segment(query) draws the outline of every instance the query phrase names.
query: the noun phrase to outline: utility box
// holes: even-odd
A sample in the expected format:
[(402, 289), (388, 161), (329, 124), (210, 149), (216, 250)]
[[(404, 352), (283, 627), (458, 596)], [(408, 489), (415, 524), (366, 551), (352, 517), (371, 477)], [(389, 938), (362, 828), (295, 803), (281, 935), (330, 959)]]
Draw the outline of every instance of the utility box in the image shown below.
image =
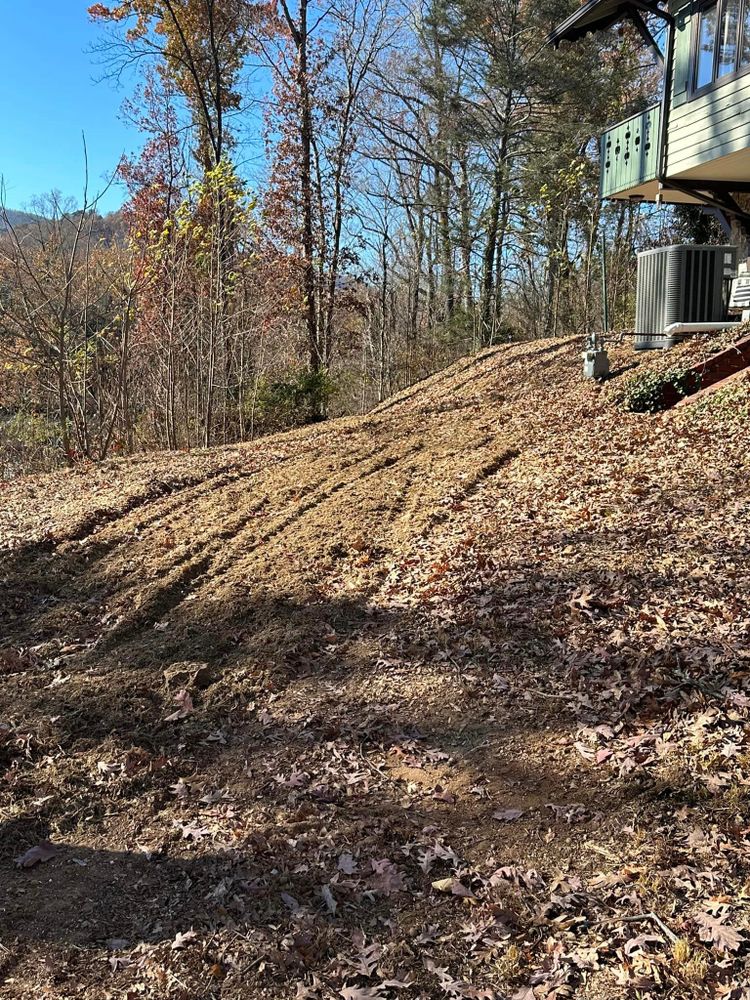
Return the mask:
[(607, 351), (601, 348), (588, 348), (582, 355), (584, 364), (583, 373), (585, 378), (598, 380), (605, 379), (609, 376), (609, 361)]
[(734, 275), (737, 250), (734, 246), (673, 245), (640, 252), (637, 257), (636, 328), (635, 349), (664, 349), (674, 345), (676, 337), (664, 335), (665, 328), (675, 323), (699, 323), (720, 322), (725, 319), (728, 283)]

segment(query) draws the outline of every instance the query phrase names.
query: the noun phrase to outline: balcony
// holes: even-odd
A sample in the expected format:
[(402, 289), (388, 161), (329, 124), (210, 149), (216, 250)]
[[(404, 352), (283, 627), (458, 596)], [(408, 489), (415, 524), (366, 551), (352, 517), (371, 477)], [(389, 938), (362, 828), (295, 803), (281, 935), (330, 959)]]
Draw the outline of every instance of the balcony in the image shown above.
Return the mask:
[(647, 200), (652, 200), (657, 187), (661, 106), (657, 104), (646, 110), (634, 115), (603, 133), (600, 140), (601, 164), (600, 191), (602, 198), (618, 198), (641, 197)]

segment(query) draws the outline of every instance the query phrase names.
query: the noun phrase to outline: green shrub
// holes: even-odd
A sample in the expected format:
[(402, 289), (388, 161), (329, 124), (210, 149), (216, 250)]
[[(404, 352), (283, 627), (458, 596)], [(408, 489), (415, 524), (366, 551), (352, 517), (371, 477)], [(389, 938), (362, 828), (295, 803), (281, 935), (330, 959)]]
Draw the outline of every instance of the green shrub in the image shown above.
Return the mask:
[(700, 387), (700, 376), (688, 369), (677, 365), (660, 371), (649, 370), (636, 373), (627, 380), (620, 393), (620, 401), (624, 408), (632, 412), (646, 413), (654, 413), (673, 405), (675, 394), (678, 399), (696, 392)]
[(312, 371), (308, 369), (302, 369), (283, 379), (270, 381), (262, 380), (259, 386), (255, 404), (255, 424), (266, 430), (275, 430), (304, 425), (325, 418), (329, 402), (336, 390), (336, 384), (327, 371)]

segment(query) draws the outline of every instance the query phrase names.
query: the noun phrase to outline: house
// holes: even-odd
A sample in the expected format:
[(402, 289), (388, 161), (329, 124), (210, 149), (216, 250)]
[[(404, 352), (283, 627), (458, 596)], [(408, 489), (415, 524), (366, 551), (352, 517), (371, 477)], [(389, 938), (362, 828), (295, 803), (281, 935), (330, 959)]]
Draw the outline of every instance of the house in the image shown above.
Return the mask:
[[(715, 0), (707, 2), (670, 0), (664, 8), (645, 0), (589, 0), (549, 35), (550, 43), (557, 46), (627, 19), (633, 22), (646, 43), (652, 48), (664, 70), (662, 101), (612, 127), (601, 136), (601, 198), (704, 204), (733, 218), (748, 231), (750, 216), (736, 201), (734, 195), (750, 191), (750, 0)], [(649, 26), (649, 16), (664, 27), (661, 48)]]

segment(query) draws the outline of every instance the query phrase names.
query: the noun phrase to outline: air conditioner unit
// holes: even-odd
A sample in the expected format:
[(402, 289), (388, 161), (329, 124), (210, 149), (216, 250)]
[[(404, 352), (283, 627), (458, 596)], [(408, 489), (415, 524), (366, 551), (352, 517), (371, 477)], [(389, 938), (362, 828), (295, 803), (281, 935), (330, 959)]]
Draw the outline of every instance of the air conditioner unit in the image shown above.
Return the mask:
[(746, 259), (738, 263), (737, 274), (731, 284), (731, 291), (728, 309), (729, 313), (733, 315), (742, 314), (743, 321), (748, 319), (750, 315), (750, 260)]
[(674, 323), (720, 322), (725, 319), (728, 283), (735, 274), (737, 249), (731, 246), (676, 245), (640, 252), (637, 257), (636, 333), (635, 349), (663, 349), (673, 346), (676, 338), (664, 335), (665, 328)]

